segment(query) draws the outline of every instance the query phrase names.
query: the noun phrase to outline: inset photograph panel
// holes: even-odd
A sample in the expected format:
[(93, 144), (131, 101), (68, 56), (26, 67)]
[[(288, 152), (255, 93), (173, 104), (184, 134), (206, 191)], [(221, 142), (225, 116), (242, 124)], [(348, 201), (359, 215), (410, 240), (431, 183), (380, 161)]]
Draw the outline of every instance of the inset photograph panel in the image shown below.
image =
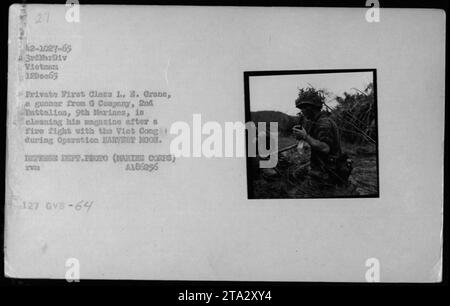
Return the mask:
[[(247, 156), (248, 199), (291, 198), (312, 198), (379, 197), (378, 140), (376, 69), (359, 69), (355, 70), (262, 71), (244, 72), (245, 86), (246, 120), (254, 123), (257, 128), (260, 142), (262, 133), (266, 136), (265, 146), (271, 154), (277, 157), (276, 167), (267, 168), (261, 167), (261, 160), (267, 159), (268, 153), (258, 145), (256, 157)], [(276, 148), (270, 148), (270, 139), (277, 138)], [(278, 125), (276, 132), (268, 128), (274, 122)], [(262, 131), (261, 123), (265, 123), (266, 128)], [(248, 147), (250, 135), (247, 139)]]

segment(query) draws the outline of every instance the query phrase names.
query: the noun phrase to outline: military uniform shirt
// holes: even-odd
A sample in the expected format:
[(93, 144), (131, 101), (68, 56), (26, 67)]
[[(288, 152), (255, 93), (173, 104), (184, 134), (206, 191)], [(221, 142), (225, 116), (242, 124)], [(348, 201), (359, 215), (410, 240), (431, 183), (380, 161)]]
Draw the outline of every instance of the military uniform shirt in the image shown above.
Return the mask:
[(314, 121), (310, 122), (310, 126), (307, 130), (308, 134), (315, 139), (325, 143), (329, 146), (329, 153), (327, 154), (311, 149), (311, 162), (310, 166), (312, 170), (320, 171), (330, 167), (334, 167), (330, 163), (330, 158), (338, 158), (341, 154), (341, 144), (339, 131), (337, 126), (333, 119), (325, 112), (320, 112), (317, 116)]

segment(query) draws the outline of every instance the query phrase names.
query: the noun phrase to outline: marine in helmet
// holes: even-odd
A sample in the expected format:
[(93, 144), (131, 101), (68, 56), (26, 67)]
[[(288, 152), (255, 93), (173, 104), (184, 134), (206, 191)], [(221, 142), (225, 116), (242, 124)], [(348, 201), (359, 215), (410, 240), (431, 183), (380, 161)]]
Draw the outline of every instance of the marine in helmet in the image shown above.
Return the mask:
[(300, 182), (300, 187), (294, 192), (299, 193), (304, 193), (303, 196), (332, 196), (337, 185), (345, 184), (347, 177), (341, 175), (339, 162), (342, 158), (341, 142), (339, 130), (334, 120), (330, 117), (328, 113), (322, 110), (325, 98), (321, 93), (313, 88), (300, 89), (299, 95), (295, 102), (296, 107), (300, 109), (302, 114), (307, 120), (306, 126), (294, 126), (293, 130), (293, 134), (298, 140), (302, 140), (309, 144), (311, 149), (310, 162), (310, 168), (306, 177), (298, 177), (298, 173), (294, 171), (293, 176), (294, 180)]

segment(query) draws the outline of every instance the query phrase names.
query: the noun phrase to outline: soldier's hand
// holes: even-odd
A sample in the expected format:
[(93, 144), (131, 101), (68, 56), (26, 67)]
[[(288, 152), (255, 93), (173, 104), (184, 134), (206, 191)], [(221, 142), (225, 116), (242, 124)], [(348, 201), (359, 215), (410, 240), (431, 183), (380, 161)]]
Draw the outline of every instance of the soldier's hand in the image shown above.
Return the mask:
[(307, 134), (306, 130), (302, 127), (298, 126), (294, 126), (293, 129), (293, 133), (296, 138), (300, 140), (301, 140), (306, 138)]

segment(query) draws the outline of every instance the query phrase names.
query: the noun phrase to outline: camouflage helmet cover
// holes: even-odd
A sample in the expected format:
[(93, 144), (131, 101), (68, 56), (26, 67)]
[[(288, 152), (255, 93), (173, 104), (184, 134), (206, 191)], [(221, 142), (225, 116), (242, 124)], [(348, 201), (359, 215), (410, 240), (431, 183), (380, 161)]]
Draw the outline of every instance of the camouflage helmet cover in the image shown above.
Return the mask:
[(308, 105), (310, 105), (314, 107), (321, 108), (323, 104), (322, 101), (318, 100), (319, 99), (311, 100), (303, 100), (299, 98), (298, 97), (295, 101), (295, 107), (301, 109)]
[(304, 107), (309, 105), (314, 107), (321, 108), (323, 105), (324, 96), (319, 92), (321, 91), (317, 91), (313, 88), (309, 88), (303, 89), (303, 88), (299, 90), (299, 93), (297, 99), (295, 100), (295, 104), (296, 108), (302, 109)]

